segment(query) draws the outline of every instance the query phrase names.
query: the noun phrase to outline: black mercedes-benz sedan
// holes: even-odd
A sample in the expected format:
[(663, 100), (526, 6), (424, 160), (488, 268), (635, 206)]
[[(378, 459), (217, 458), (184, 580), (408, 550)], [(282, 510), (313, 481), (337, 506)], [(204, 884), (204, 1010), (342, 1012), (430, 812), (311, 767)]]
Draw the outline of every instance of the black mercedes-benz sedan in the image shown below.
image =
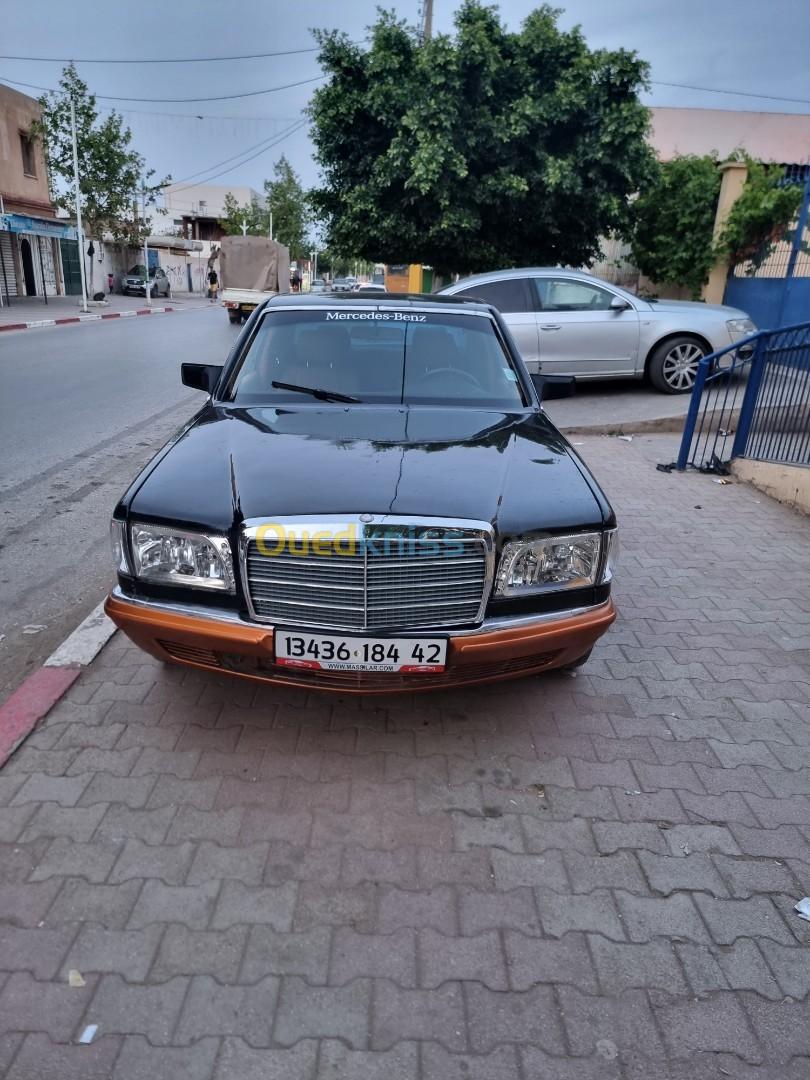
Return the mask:
[(545, 415), (535, 386), (499, 313), (484, 303), (429, 296), (346, 296), (274, 297), (253, 312), (223, 366), (183, 365), (183, 381), (209, 395), (202, 408), (144, 469), (115, 508), (111, 533), (118, 580), (106, 604), (107, 613), (136, 643), (160, 659), (258, 680), (351, 692), (429, 689), (502, 679), (581, 664), (616, 616), (610, 593), (618, 540), (614, 512), (587, 468)]

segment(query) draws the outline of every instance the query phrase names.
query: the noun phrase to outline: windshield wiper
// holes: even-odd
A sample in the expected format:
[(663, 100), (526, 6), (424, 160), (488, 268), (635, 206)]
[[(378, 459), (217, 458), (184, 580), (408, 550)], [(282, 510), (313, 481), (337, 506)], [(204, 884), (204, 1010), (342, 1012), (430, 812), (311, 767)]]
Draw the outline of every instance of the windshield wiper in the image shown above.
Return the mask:
[(358, 398), (324, 389), (308, 387), (273, 380), (271, 384), (273, 388), (294, 392), (308, 394), (319, 400), (346, 403), (363, 403)]

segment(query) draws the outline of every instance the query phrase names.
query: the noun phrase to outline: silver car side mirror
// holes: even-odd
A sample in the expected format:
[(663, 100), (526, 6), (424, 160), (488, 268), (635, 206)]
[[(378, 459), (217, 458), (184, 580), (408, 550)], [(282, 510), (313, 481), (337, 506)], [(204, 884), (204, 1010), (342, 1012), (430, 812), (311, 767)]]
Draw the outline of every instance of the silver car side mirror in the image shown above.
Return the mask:
[(623, 311), (631, 308), (631, 304), (623, 298), (619, 296), (614, 296), (609, 305), (609, 310), (616, 311)]

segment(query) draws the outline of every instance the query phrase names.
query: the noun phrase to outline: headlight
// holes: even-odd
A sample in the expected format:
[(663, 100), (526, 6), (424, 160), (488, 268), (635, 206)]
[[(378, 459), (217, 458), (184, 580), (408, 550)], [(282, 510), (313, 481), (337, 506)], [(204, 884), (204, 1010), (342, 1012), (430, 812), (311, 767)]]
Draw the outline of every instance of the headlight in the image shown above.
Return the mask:
[(126, 574), (131, 574), (127, 555), (126, 534), (126, 527), (124, 522), (113, 518), (110, 523), (110, 541), (113, 561), (116, 571)]
[(600, 569), (601, 533), (585, 533), (574, 535), (554, 536), (527, 542), (509, 542), (504, 545), (495, 584), (495, 596), (509, 597), (595, 585)]
[(233, 593), (234, 581), (231, 550), (227, 538), (145, 524), (133, 523), (130, 530), (131, 543), (135, 574), (139, 578), (157, 583), (208, 588)]
[(756, 326), (750, 318), (739, 318), (726, 321), (730, 334), (736, 334), (747, 335), (756, 332)]

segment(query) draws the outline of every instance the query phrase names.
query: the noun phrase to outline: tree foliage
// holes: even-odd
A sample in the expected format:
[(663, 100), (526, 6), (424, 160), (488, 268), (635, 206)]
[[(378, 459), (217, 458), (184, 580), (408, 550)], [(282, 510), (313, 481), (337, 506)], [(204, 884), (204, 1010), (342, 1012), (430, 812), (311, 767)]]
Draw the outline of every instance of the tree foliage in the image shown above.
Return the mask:
[(308, 233), (311, 217), (309, 203), (298, 176), (283, 154), (274, 167), (274, 180), (265, 180), (264, 185), (268, 216), (272, 212), (273, 220), (273, 237), (289, 249), (291, 259), (296, 260), (307, 257), (309, 253), (309, 244)]
[(731, 266), (744, 262), (750, 262), (752, 272), (766, 260), (777, 243), (785, 238), (790, 225), (799, 209), (803, 195), (802, 184), (784, 184), (785, 172), (781, 167), (765, 165), (746, 156), (747, 174), (745, 185), (739, 197), (732, 206), (717, 241), (716, 254)]
[(684, 155), (661, 164), (656, 181), (641, 192), (634, 206), (635, 221), (631, 244), (633, 258), (640, 270), (655, 282), (689, 288), (694, 298), (698, 298), (713, 266), (720, 261), (732, 266), (747, 261), (752, 273), (768, 257), (777, 243), (786, 237), (802, 199), (802, 185), (784, 183), (784, 170), (777, 166), (761, 164), (738, 150), (731, 160), (745, 161), (748, 177), (718, 236), (713, 235), (721, 178), (715, 154), (701, 157)]
[(160, 190), (171, 180), (169, 176), (153, 184), (154, 170), (146, 170), (144, 158), (131, 147), (131, 131), (124, 123), (121, 115), (113, 111), (104, 119), (99, 118), (96, 100), (71, 64), (64, 69), (59, 82), (60, 90), (41, 97), (42, 119), (33, 126), (32, 135), (42, 139), (46, 157), (53, 202), (75, 216), (74, 182), (70, 106), (71, 97), (75, 106), (82, 218), (85, 233), (100, 240), (107, 231), (117, 240), (138, 245), (147, 231), (140, 213), (144, 190), (147, 206), (153, 205)]
[(246, 235), (270, 235), (272, 213), (272, 232), (274, 238), (289, 248), (291, 259), (296, 260), (306, 257), (309, 253), (308, 234), (311, 216), (308, 200), (298, 176), (284, 155), (274, 166), (274, 179), (264, 181), (265, 200), (261, 201), (255, 198), (245, 204), (239, 204), (230, 192), (225, 195), (224, 211), (219, 223), (228, 235), (243, 235), (243, 223), (246, 227)]
[[(267, 215), (264, 208), (256, 198), (245, 204), (239, 204), (232, 192), (227, 192), (224, 199), (224, 212), (219, 220), (219, 224), (227, 235), (267, 235), (268, 231)], [(247, 230), (242, 232), (245, 225)]]
[(473, 270), (534, 263), (583, 265), (598, 253), (600, 235), (628, 227), (628, 197), (647, 183), (656, 165), (645, 140), (650, 115), (637, 96), (646, 83), (648, 67), (630, 50), (589, 50), (579, 28), (564, 32), (558, 25), (559, 12), (546, 4), (531, 12), (518, 33), (506, 32), (495, 8), (473, 0), (464, 0), (455, 16), (455, 36), (439, 35), (420, 45), (416, 32), (389, 12), (381, 12), (365, 49), (338, 32), (319, 32), (320, 62), (330, 81), (315, 92), (310, 111), (316, 155), (324, 176), (322, 186), (312, 194), (313, 204), (327, 225), (330, 246), (375, 261), (428, 263), (442, 270)]
[(631, 243), (632, 256), (640, 271), (657, 283), (689, 288), (693, 298), (698, 298), (714, 264), (713, 231), (721, 180), (714, 156), (683, 155), (662, 164), (654, 181), (642, 190), (633, 207), (635, 220)]

